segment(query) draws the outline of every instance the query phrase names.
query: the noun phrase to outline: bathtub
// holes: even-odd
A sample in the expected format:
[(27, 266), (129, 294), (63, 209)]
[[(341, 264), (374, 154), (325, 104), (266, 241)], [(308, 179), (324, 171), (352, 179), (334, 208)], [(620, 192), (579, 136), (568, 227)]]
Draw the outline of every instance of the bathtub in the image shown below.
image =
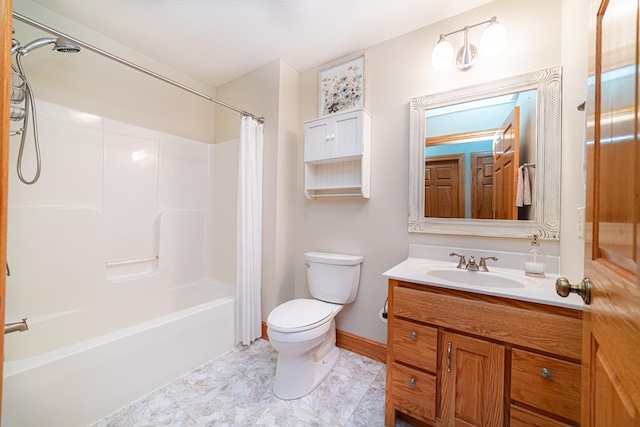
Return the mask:
[[(30, 324), (30, 331), (8, 335), (5, 347), (8, 356), (5, 361), (2, 423), (4, 427), (53, 426), (87, 426), (114, 411), (177, 378), (209, 360), (233, 348), (235, 337), (235, 306), (234, 287), (228, 284), (208, 281), (172, 289), (164, 308), (169, 311), (152, 319), (93, 337), (52, 349), (50, 340), (32, 339), (38, 335), (46, 337), (53, 328), (67, 327), (71, 336), (75, 324), (81, 329), (84, 322), (92, 324), (91, 316), (82, 310), (73, 310), (44, 317)], [(31, 341), (44, 342), (40, 347), (18, 345), (28, 334), (33, 334)], [(204, 298), (205, 301), (187, 308), (182, 307)]]

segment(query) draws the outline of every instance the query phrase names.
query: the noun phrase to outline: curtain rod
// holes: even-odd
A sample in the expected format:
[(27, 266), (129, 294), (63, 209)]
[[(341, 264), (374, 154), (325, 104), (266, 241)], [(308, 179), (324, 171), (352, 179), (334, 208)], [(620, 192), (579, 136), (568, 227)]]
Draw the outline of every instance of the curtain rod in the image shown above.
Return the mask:
[(189, 92), (210, 101), (239, 113), (244, 116), (250, 116), (260, 123), (264, 123), (264, 117), (258, 117), (253, 114), (235, 107), (189, 87), (124, 59), (59, 31), (16, 12), (12, 12), (13, 18), (39, 29), (63, 38), (88, 50), (115, 61), (136, 70)]

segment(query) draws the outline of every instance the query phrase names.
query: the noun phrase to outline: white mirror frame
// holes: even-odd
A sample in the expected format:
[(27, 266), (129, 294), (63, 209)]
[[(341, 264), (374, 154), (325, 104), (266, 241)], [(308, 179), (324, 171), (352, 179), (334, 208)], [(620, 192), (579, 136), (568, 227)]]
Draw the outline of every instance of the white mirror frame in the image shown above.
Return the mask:
[[(529, 238), (535, 233), (543, 239), (559, 240), (561, 159), (561, 67), (556, 67), (486, 83), (420, 97), (412, 99), (410, 105), (409, 225), (408, 232), (501, 237)], [(536, 169), (535, 180), (535, 220), (444, 219), (424, 217), (424, 166), (426, 110), (500, 95), (536, 89), (537, 96)]]

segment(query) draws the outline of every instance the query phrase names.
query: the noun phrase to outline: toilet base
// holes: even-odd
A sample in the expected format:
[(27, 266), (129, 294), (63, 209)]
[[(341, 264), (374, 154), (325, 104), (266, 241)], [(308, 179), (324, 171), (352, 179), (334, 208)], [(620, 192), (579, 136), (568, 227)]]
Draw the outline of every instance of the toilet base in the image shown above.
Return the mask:
[[(296, 364), (289, 360), (280, 360), (281, 355), (278, 356), (278, 362), (274, 382), (273, 391), (275, 396), (281, 399), (286, 400), (298, 399), (310, 393), (324, 380), (335, 365), (339, 356), (339, 349), (335, 346), (326, 356), (319, 360), (311, 363), (307, 360), (302, 364)], [(281, 366), (287, 366), (286, 372), (282, 371)]]

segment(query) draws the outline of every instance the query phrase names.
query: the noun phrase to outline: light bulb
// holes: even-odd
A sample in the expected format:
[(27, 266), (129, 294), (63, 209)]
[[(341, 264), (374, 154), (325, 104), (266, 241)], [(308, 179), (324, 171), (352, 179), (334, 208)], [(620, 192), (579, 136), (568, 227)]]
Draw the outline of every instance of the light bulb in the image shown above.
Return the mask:
[(432, 64), (433, 68), (439, 70), (448, 68), (453, 60), (454, 54), (453, 47), (449, 41), (445, 40), (444, 36), (442, 34), (439, 40), (433, 50), (432, 55)]
[(506, 30), (502, 24), (498, 22), (495, 17), (491, 19), (491, 24), (487, 27), (482, 36), (480, 44), (480, 50), (481, 54), (489, 56), (497, 55), (503, 51), (506, 45), (506, 41), (507, 37)]

